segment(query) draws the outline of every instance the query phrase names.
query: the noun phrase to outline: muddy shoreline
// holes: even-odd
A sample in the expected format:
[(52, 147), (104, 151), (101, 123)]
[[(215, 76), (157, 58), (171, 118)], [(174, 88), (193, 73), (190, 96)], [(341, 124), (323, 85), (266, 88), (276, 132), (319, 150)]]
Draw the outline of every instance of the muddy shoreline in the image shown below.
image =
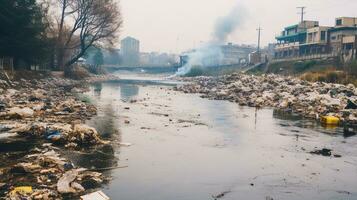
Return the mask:
[(95, 148), (101, 148), (112, 144), (107, 141), (103, 140), (97, 130), (84, 124), (97, 113), (96, 107), (90, 103), (88, 99), (78, 94), (86, 91), (89, 84), (100, 82), (118, 80), (118, 77), (110, 75), (102, 75), (100, 76), (92, 76), (82, 81), (72, 80), (52, 76), (39, 79), (27, 80), (23, 78), (12, 80), (8, 77), (1, 80), (0, 87), (0, 143), (1, 159), (0, 170), (0, 199), (70, 199), (77, 198), (81, 195), (94, 191), (110, 179), (102, 174), (103, 169), (83, 169), (75, 166), (71, 160), (65, 157), (66, 151), (85, 152)]

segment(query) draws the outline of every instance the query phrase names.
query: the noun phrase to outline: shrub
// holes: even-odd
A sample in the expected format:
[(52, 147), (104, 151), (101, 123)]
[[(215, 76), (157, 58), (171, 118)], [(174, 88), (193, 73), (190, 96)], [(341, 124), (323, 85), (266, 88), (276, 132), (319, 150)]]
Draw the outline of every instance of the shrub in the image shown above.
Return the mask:
[(326, 75), (326, 82), (333, 83), (337, 83), (337, 82), (339, 79), (339, 74), (335, 72), (328, 72)]
[(81, 66), (73, 66), (67, 74), (67, 77), (78, 80), (84, 79), (90, 76), (89, 72), (83, 67)]
[(317, 81), (322, 82), (326, 82), (326, 80), (325, 76), (321, 75), (320, 75), (317, 77)]

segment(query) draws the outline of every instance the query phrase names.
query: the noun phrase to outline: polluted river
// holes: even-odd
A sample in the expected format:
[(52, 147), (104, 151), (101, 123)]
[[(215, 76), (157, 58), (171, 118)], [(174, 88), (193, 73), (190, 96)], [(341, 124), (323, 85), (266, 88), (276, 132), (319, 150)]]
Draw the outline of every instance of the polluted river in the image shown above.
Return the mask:
[[(196, 200), (225, 199), (229, 200), (244, 199), (287, 199), (291, 200), (310, 199), (357, 199), (357, 136), (347, 135), (342, 127), (324, 127), (315, 121), (276, 111), (270, 108), (260, 109), (252, 108), (225, 101), (203, 99), (197, 94), (187, 94), (173, 89), (180, 83), (166, 79), (171, 74), (148, 74), (143, 71), (133, 72), (116, 71), (116, 73), (122, 80), (92, 84), (89, 91), (82, 95), (98, 108), (97, 115), (87, 121), (87, 124), (97, 129), (103, 139), (114, 142), (86, 152), (74, 152), (64, 150), (64, 154), (78, 166), (89, 168), (101, 169), (111, 179), (100, 189), (112, 199), (133, 200), (143, 199), (148, 200)], [(324, 148), (333, 152), (328, 156), (309, 153)], [(2, 149), (2, 151), (12, 151), (11, 146)], [(16, 146), (25, 148), (22, 143)]]
[[(86, 93), (98, 108), (98, 116), (88, 122), (108, 139), (117, 140), (122, 144), (96, 155), (82, 158), (86, 163), (91, 162), (108, 168), (115, 162), (119, 167), (108, 172), (113, 179), (102, 189), (107, 195), (115, 199), (134, 200), (140, 199), (155, 200), (163, 199), (182, 200), (213, 199), (305, 199), (357, 199), (357, 137), (346, 137), (342, 128), (324, 127), (314, 121), (302, 119), (298, 117), (276, 112), (272, 109), (259, 109), (243, 107), (231, 102), (203, 99), (198, 95), (182, 93), (172, 90), (176, 83), (165, 80), (166, 75), (150, 75), (143, 73), (118, 72), (122, 79), (121, 81), (92, 85), (90, 92)], [(309, 153), (313, 149), (331, 148), (336, 156), (327, 157)]]

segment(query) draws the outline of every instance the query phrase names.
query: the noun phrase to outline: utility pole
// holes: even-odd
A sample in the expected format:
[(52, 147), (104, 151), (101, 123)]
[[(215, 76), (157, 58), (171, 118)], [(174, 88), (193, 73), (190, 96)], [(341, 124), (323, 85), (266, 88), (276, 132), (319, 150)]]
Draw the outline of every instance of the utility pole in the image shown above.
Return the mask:
[(297, 14), (301, 15), (301, 22), (305, 21), (304, 20), (304, 15), (307, 13), (305, 11), (306, 7), (304, 6), (300, 7), (298, 7), (296, 8), (302, 10)]
[(260, 44), (261, 36), (261, 32), (263, 29), (259, 26), (258, 30), (257, 28), (258, 34), (258, 46), (257, 51), (259, 54), (260, 50)]

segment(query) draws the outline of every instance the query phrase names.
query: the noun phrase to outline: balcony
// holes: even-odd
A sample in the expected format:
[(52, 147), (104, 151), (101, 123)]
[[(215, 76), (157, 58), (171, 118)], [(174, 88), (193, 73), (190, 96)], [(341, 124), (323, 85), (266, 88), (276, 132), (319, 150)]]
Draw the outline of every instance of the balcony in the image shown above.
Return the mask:
[(276, 50), (288, 48), (293, 48), (298, 47), (300, 46), (299, 42), (295, 42), (293, 43), (289, 43), (277, 44), (275, 47)]

